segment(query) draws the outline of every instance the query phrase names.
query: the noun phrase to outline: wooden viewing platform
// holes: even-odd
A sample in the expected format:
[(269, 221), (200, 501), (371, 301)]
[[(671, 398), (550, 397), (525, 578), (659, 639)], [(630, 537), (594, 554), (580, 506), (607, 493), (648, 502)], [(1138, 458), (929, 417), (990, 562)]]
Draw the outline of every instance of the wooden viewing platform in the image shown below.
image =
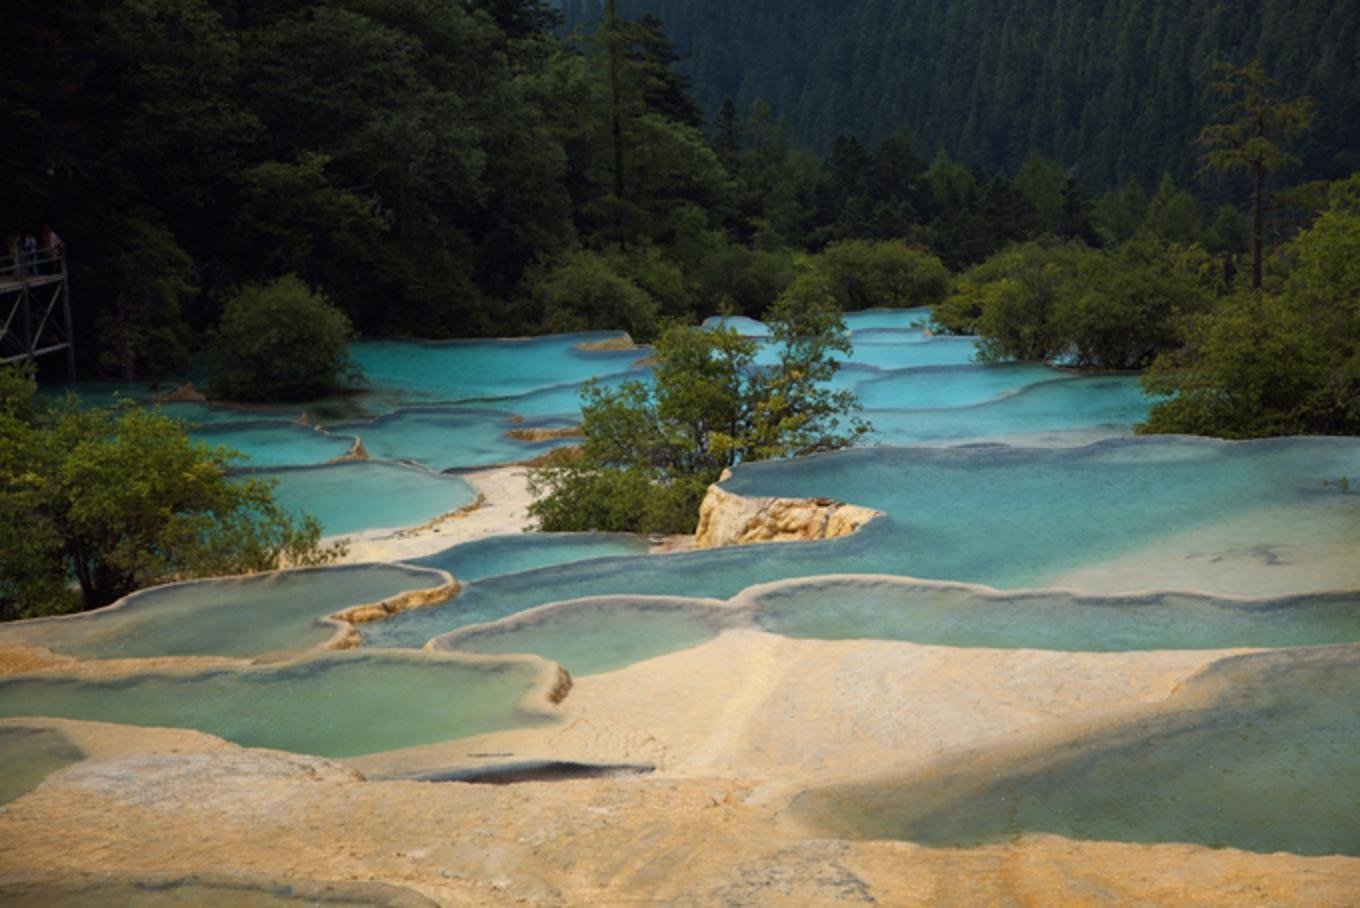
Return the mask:
[(0, 313), (4, 320), (0, 330), (0, 365), (36, 360), (42, 356), (65, 352), (70, 380), (76, 377), (74, 345), (65, 253), (63, 249), (58, 251), (44, 250), (30, 254), (0, 257)]

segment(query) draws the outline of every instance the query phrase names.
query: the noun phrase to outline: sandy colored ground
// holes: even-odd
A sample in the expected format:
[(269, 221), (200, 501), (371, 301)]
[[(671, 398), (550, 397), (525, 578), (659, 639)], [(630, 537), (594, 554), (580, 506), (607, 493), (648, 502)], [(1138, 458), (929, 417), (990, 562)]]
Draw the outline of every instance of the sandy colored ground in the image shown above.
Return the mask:
[(532, 500), (527, 485), (527, 467), (512, 466), (460, 474), (483, 500), (479, 506), (443, 517), (422, 526), (392, 531), (364, 532), (345, 537), (349, 545), (349, 553), (339, 563), (360, 563), (400, 560), (423, 557), (457, 544), (490, 536), (525, 532), (531, 524), (527, 509)]
[[(796, 641), (739, 629), (691, 650), (577, 681), (557, 726), (486, 736), (347, 762), (244, 749), (198, 733), (43, 720), (10, 721), (59, 728), (90, 757), (0, 810), (0, 882), (6, 873), (220, 874), (225, 870), (268, 879), (385, 882), (447, 904), (726, 904), (1055, 905), (1059, 904), (1348, 905), (1360, 890), (1360, 859), (1257, 854), (1195, 846), (1079, 842), (1042, 834), (974, 849), (932, 849), (901, 843), (827, 840), (784, 814), (789, 798), (804, 786), (895, 765), (910, 766), (975, 743), (1034, 732), (1068, 720), (1162, 700), (1183, 680), (1223, 653), (1093, 654), (951, 649), (901, 643)], [(658, 770), (650, 775), (500, 786), (380, 780), (385, 773), (472, 764), (489, 752), (503, 761), (540, 757), (653, 762)]]

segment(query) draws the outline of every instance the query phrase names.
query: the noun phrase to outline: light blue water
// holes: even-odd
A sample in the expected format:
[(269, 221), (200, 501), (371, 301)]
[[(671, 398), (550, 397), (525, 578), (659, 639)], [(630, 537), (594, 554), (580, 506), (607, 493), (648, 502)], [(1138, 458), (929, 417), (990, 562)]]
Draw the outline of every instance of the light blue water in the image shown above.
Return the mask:
[(999, 399), (1041, 383), (1072, 378), (1070, 374), (1041, 365), (1029, 364), (991, 366), (974, 365), (913, 368), (885, 373), (860, 373), (852, 369), (841, 370), (852, 375), (865, 375), (854, 387), (862, 405), (869, 410), (909, 410), (969, 407)]
[(756, 623), (772, 633), (801, 638), (902, 640), (931, 645), (1105, 652), (1170, 649), (1273, 648), (1360, 641), (1360, 593), (1302, 596), (1258, 602), (1243, 602), (1203, 596), (1164, 593), (1132, 597), (1094, 597), (1055, 592), (1023, 594), (987, 594), (961, 587), (908, 584), (886, 580), (827, 580), (800, 582), (752, 597)]
[[(329, 431), (359, 436), (371, 457), (380, 460), (399, 460), (415, 462), (436, 470), (504, 464), (531, 458), (553, 447), (572, 443), (570, 439), (531, 443), (512, 439), (506, 436), (507, 431), (521, 426), (510, 421), (511, 413), (455, 408), (411, 408), (369, 422), (336, 424)], [(563, 421), (533, 422), (533, 425), (563, 425)]]
[(450, 605), (405, 614), (366, 630), (366, 638), (381, 646), (418, 646), (438, 634), (550, 602), (589, 596), (636, 594), (729, 598), (748, 586), (779, 579), (837, 573), (883, 573), (980, 583), (1002, 588), (1040, 587), (1067, 571), (1134, 551), (1170, 534), (1210, 530), (1221, 521), (1262, 512), (1261, 536), (1283, 547), (1302, 537), (1319, 510), (1339, 511), (1360, 539), (1360, 513), (1342, 493), (1322, 486), (1323, 479), (1360, 474), (1360, 440), (1331, 438), (1292, 439), (1230, 444), (1178, 438), (1115, 440), (1079, 449), (1029, 450), (995, 446), (954, 449), (861, 449), (807, 459), (741, 466), (725, 487), (742, 494), (823, 496), (885, 510), (889, 514), (852, 536), (825, 542), (754, 546), (659, 556), (596, 560), (478, 581)]
[(869, 309), (845, 313), (844, 318), (847, 327), (852, 333), (881, 330), (915, 330), (927, 325), (932, 316), (932, 310), (927, 307), (904, 309)]
[(850, 361), (883, 369), (898, 369), (906, 367), (973, 364), (978, 352), (975, 339), (970, 337), (948, 337), (940, 336), (928, 338), (911, 334), (882, 334), (868, 333), (855, 338), (853, 352)]
[(909, 410), (867, 409), (863, 415), (875, 428), (874, 440), (881, 444), (906, 445), (966, 440), (1002, 439), (1027, 433), (1060, 432), (1103, 429), (1114, 435), (1130, 433), (1134, 424), (1145, 419), (1152, 404), (1135, 376), (1086, 376), (1032, 384), (1006, 396), (977, 405), (938, 409)]
[(536, 668), (522, 663), (467, 664), (419, 653), (330, 653), (280, 665), (239, 669), (215, 669), (188, 674), (146, 673), (95, 681), (47, 674), (0, 678), (0, 716), (48, 716), (146, 726), (194, 728), (246, 745), (333, 757), (345, 757), (413, 746), (546, 721), (522, 711), (518, 704), (541, 680)]
[(324, 433), (313, 428), (285, 421), (268, 422), (224, 422), (205, 425), (192, 431), (193, 437), (211, 446), (227, 446), (247, 455), (248, 459), (239, 463), (240, 467), (273, 467), (315, 464), (346, 455), (352, 446), (354, 438)]
[(557, 533), (531, 533), (527, 534), (495, 536), (454, 546), (427, 557), (410, 560), (410, 564), (446, 570), (463, 582), (483, 579), (490, 576), (528, 571), (543, 567), (603, 557), (645, 554), (650, 546), (645, 539), (625, 534)]
[(617, 336), (608, 332), (553, 336), (520, 340), (458, 341), (423, 343), (400, 341), (361, 341), (351, 346), (351, 355), (364, 371), (371, 388), (370, 395), (383, 399), (395, 399), (410, 403), (450, 403), (469, 399), (518, 394), (627, 370), (638, 357), (637, 350), (611, 351), (579, 351), (574, 345)]
[(1161, 710), (1121, 723), (1099, 724), (1048, 744), (950, 754), (948, 762), (901, 779), (883, 779), (810, 791), (796, 799), (793, 810), (829, 836), (865, 839), (903, 839), (935, 846), (965, 846), (1013, 839), (1029, 832), (1053, 833), (1070, 838), (1144, 843), (1185, 842), (1263, 852), (1286, 851), (1304, 855), (1360, 854), (1360, 774), (1355, 771), (1360, 734), (1360, 650), (1353, 646), (1246, 656), (1226, 660), (1185, 684)]
[(419, 524), (472, 503), (476, 499), (472, 487), (457, 477), (380, 461), (359, 461), (323, 466), (258, 472), (249, 475), (257, 478), (278, 480), (275, 498), (284, 509), (295, 514), (310, 513), (322, 523), (324, 535), (343, 535), (367, 529), (400, 527)]
[(297, 652), (321, 645), (335, 633), (337, 628), (318, 619), (351, 606), (376, 603), (404, 591), (441, 586), (445, 582), (438, 572), (395, 565), (363, 565), (310, 570), (278, 572), (239, 578), (176, 584), (146, 590), (132, 595), (120, 606), (69, 618), (0, 624), (0, 642), (37, 645), (84, 658), (112, 658), (211, 655), (246, 658), (283, 651)]
[(433, 644), (434, 650), (499, 654), (532, 653), (557, 662), (576, 677), (606, 672), (651, 658), (695, 646), (716, 636), (727, 623), (723, 610), (682, 599), (649, 600), (624, 598), (589, 600), (512, 619), (486, 627), (472, 628), (437, 639)]
[[(556, 417), (574, 422), (579, 421), (582, 382), (553, 387), (516, 396), (479, 398), (466, 402), (470, 405), (484, 406), (512, 413), (527, 418)], [(600, 377), (596, 384), (602, 388), (614, 388), (629, 380), (650, 380), (651, 369), (638, 367), (627, 371)]]
[(702, 321), (702, 327), (709, 328), (726, 327), (736, 331), (743, 336), (749, 337), (764, 338), (769, 336), (769, 328), (762, 322), (745, 316), (734, 315), (730, 316), (712, 316)]

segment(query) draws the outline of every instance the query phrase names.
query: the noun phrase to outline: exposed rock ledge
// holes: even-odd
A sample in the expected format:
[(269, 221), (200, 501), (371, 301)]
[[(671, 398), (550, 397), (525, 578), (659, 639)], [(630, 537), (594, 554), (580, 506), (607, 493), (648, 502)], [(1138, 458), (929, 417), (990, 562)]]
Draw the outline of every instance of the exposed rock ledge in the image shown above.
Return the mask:
[(756, 543), (821, 540), (849, 535), (871, 520), (882, 515), (881, 511), (822, 498), (746, 497), (729, 492), (715, 484), (710, 486), (700, 508), (699, 521), (695, 536), (695, 547), (701, 549)]
[(582, 427), (578, 425), (566, 427), (547, 427), (513, 428), (506, 431), (504, 435), (513, 440), (532, 442), (539, 442), (566, 438), (583, 437)]
[[(356, 625), (385, 619), (394, 615), (443, 603), (457, 596), (461, 590), (461, 584), (455, 579), (449, 583), (438, 587), (413, 590), (400, 593), (378, 603), (355, 606), (331, 615), (332, 619), (352, 625)], [(336, 648), (347, 648), (358, 643), (357, 637), (350, 643), (347, 639)]]
[(186, 382), (156, 399), (159, 403), (176, 402), (203, 402), (207, 401), (206, 395), (196, 389), (191, 382)]
[(624, 332), (619, 336), (593, 341), (576, 343), (573, 348), (580, 351), (615, 351), (636, 349), (638, 345), (628, 332)]

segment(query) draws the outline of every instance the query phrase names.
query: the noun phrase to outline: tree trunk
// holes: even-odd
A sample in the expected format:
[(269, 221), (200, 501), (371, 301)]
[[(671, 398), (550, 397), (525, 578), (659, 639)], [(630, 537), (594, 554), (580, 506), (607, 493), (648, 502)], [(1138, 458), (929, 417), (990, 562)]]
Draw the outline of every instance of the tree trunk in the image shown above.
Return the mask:
[(618, 29), (616, 15), (615, 0), (609, 0), (606, 11), (606, 27), (608, 54), (608, 67), (611, 101), (611, 127), (613, 146), (613, 187), (615, 199), (615, 223), (616, 237), (620, 250), (626, 251), (626, 241), (624, 233), (623, 199), (624, 195), (624, 159), (621, 104), (619, 83), (618, 60), (620, 54)]
[(1253, 169), (1252, 211), (1253, 223), (1252, 251), (1253, 255), (1253, 289), (1258, 291), (1262, 288), (1263, 229), (1264, 190), (1265, 170), (1263, 163), (1256, 163)]

